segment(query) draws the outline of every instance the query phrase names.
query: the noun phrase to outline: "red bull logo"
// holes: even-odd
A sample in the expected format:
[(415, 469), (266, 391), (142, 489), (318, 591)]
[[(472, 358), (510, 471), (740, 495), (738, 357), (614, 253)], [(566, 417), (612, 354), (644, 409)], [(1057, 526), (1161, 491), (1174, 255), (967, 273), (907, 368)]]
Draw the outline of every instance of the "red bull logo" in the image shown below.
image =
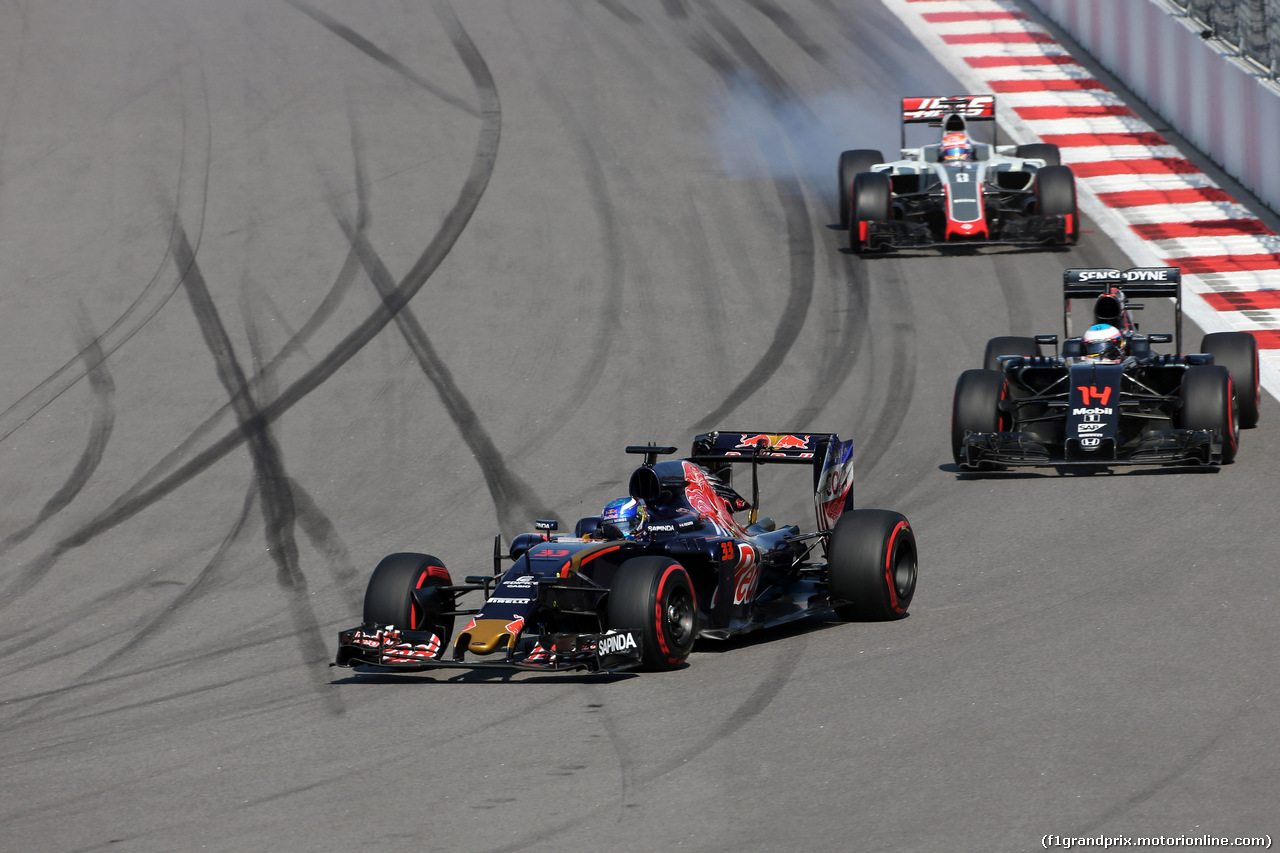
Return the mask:
[(810, 436), (806, 435), (802, 437), (788, 434), (761, 434), (747, 435), (743, 434), (737, 446), (739, 448), (757, 448), (775, 450), (805, 450), (809, 449)]

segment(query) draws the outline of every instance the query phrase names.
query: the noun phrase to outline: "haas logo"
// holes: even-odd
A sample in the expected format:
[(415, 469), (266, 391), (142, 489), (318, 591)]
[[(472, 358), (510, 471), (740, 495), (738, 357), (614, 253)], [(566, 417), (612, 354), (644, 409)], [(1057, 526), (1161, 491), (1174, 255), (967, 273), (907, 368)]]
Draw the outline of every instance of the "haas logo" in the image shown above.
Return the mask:
[(638, 644), (633, 633), (623, 633), (606, 635), (598, 640), (597, 651), (600, 656), (617, 654), (638, 648)]

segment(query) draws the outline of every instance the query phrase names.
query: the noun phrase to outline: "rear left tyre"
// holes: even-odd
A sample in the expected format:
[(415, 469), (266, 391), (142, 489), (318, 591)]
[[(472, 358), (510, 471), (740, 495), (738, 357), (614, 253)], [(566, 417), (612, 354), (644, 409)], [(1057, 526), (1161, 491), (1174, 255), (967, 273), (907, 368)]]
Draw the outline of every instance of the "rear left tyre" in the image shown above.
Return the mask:
[(1238, 398), (1240, 428), (1249, 429), (1256, 427), (1259, 419), (1260, 396), (1258, 348), (1256, 337), (1246, 332), (1221, 332), (1204, 335), (1200, 351), (1213, 354), (1215, 364), (1226, 367), (1231, 373), (1234, 388)]
[(846, 621), (881, 621), (897, 619), (906, 614), (914, 594), (918, 571), (916, 540), (908, 520), (901, 513), (876, 509), (859, 509), (846, 512), (838, 520), (831, 534), (827, 547), (828, 590), (835, 614)]
[(1219, 365), (1190, 366), (1183, 375), (1182, 388), (1181, 426), (1185, 429), (1200, 430), (1216, 430), (1221, 436), (1221, 455), (1223, 464), (1230, 464), (1237, 455), (1239, 439), (1238, 401), (1234, 390), (1231, 373), (1226, 367)]
[(665, 557), (649, 556), (630, 559), (622, 564), (615, 575), (608, 598), (607, 617), (609, 628), (639, 632), (642, 638), (642, 665), (645, 670), (658, 671), (675, 669), (684, 663), (692, 649), (697, 632), (697, 611), (695, 595), (690, 577), (683, 566)]
[(1039, 159), (1045, 161), (1046, 166), (1056, 166), (1061, 165), (1060, 149), (1058, 145), (1046, 143), (1035, 143), (1016, 146), (1015, 157), (1026, 159)]

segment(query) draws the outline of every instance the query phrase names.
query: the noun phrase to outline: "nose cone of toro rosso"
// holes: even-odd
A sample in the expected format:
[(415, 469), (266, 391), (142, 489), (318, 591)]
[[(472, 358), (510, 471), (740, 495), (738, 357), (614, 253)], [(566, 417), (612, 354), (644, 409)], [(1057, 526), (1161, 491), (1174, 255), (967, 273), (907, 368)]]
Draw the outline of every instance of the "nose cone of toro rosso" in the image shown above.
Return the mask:
[(481, 655), (487, 655), (510, 647), (515, 641), (516, 636), (523, 625), (523, 620), (510, 621), (505, 619), (478, 619), (458, 636), (455, 648)]

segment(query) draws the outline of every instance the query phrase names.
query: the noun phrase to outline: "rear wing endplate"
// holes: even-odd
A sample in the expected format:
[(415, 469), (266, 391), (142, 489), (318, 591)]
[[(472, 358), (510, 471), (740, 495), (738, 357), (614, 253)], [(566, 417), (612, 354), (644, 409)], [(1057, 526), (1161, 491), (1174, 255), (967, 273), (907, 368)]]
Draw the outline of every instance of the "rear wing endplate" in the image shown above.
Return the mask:
[(1175, 302), (1175, 340), (1178, 353), (1182, 352), (1182, 322), (1181, 271), (1179, 267), (1140, 267), (1123, 270), (1106, 268), (1092, 269), (1069, 269), (1064, 271), (1063, 285), (1064, 307), (1064, 329), (1068, 338), (1072, 336), (1070, 308), (1071, 299), (1096, 298), (1109, 293), (1113, 287), (1118, 287), (1126, 298), (1172, 298)]

